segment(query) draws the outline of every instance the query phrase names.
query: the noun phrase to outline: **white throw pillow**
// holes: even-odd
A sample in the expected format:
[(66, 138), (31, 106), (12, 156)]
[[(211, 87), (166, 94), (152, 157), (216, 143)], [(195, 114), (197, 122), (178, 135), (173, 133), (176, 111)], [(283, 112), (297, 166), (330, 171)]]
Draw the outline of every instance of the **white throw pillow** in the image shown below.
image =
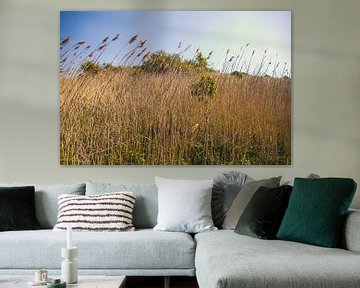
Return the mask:
[(98, 195), (86, 196), (69, 195), (65, 194), (59, 196), (58, 200), (59, 210), (57, 222), (53, 230), (57, 231), (66, 230), (68, 225), (72, 226), (73, 231), (133, 231), (134, 227), (132, 221), (132, 213), (135, 202), (135, 197), (133, 193), (125, 191), (123, 192), (107, 193)]
[(217, 230), (213, 222), (211, 212), (211, 204), (213, 180), (205, 180), (201, 181), (191, 180), (184, 180), (166, 179), (158, 177), (155, 177), (155, 182), (158, 189), (158, 211), (157, 224), (154, 228), (154, 230), (183, 232), (194, 233)]

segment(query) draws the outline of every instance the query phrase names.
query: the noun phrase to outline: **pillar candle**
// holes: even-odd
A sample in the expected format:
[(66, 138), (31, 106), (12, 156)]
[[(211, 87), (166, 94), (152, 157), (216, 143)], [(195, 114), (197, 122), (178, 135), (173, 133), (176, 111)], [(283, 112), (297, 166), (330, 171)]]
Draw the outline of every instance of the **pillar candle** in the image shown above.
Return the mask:
[(67, 226), (67, 247), (68, 249), (72, 248), (72, 228), (69, 224), (69, 226)]

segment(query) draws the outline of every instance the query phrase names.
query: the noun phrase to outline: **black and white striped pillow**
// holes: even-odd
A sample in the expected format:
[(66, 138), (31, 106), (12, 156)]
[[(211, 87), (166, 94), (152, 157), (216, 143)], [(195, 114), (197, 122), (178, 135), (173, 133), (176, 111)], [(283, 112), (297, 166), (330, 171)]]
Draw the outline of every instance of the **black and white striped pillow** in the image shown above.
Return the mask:
[(133, 193), (125, 191), (123, 192), (107, 193), (99, 195), (86, 196), (70, 195), (63, 194), (58, 197), (58, 207), (59, 209), (57, 222), (54, 228), (55, 231), (66, 230), (68, 225), (72, 226), (73, 231), (133, 231), (134, 227), (132, 221), (132, 213), (135, 202), (135, 197)]

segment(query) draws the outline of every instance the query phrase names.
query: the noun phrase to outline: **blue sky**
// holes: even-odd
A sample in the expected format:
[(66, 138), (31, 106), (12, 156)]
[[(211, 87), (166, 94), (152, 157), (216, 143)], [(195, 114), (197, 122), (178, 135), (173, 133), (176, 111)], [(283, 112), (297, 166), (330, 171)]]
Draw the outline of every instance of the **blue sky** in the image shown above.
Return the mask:
[(133, 36), (137, 34), (141, 40), (147, 40), (147, 47), (153, 52), (160, 50), (164, 50), (169, 53), (179, 53), (178, 42), (182, 41), (182, 48), (192, 45), (183, 56), (191, 59), (198, 47), (206, 56), (210, 51), (214, 51), (211, 60), (214, 69), (220, 69), (225, 58), (226, 52), (230, 48), (229, 57), (238, 55), (241, 47), (249, 43), (245, 56), (249, 59), (254, 49), (255, 51), (252, 63), (253, 68), (260, 64), (265, 48), (268, 60), (281, 62), (280, 67), (286, 62), (291, 66), (291, 11), (286, 11), (60, 11), (60, 39), (70, 36), (73, 43), (83, 40), (95, 47), (100, 42), (107, 36), (111, 38), (120, 32), (120, 40), (110, 44), (107, 52), (101, 57), (101, 62), (109, 62), (120, 48)]

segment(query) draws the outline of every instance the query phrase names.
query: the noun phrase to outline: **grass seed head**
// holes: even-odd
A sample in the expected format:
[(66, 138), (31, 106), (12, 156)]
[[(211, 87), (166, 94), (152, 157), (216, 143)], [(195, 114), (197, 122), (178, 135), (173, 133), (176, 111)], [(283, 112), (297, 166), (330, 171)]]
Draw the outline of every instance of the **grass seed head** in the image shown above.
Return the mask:
[(142, 48), (143, 48), (147, 41), (148, 40), (143, 40), (145, 41), (139, 41), (139, 46), (137, 47)]
[(136, 42), (136, 40), (138, 37), (138, 35), (135, 35), (129, 39), (128, 44), (132, 44), (135, 40)]
[(61, 41), (60, 45), (63, 46), (68, 44), (71, 43), (71, 37), (69, 37), (65, 38), (65, 39)]
[(119, 39), (120, 35), (121, 34), (115, 34), (117, 35), (113, 38), (112, 39), (111, 41), (113, 42)]
[(105, 45), (101, 45), (97, 50), (97, 51), (101, 51), (102, 50), (108, 46), (108, 44), (103, 44)]

